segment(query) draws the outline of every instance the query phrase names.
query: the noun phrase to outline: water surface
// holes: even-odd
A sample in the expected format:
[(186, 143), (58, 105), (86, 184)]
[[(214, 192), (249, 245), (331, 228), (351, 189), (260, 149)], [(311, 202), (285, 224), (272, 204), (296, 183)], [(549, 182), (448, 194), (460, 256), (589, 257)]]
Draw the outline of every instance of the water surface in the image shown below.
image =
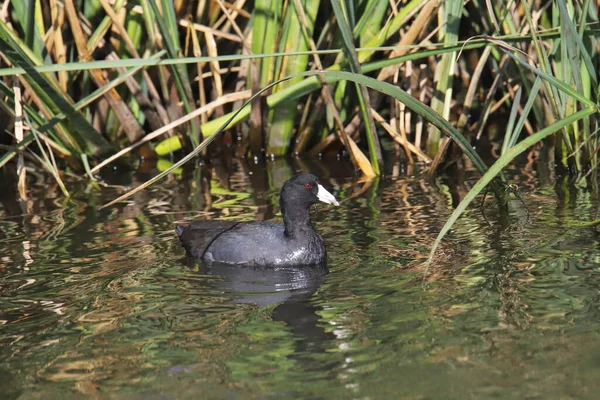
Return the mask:
[[(469, 210), (443, 242), (425, 278), (423, 265), (436, 234), (472, 181), (455, 183), (442, 179), (433, 183), (395, 169), (385, 178), (370, 185), (357, 181), (347, 163), (313, 163), (297, 160), (290, 165), (281, 162), (258, 166), (235, 161), (174, 175), (120, 205), (99, 211), (99, 207), (154, 174), (154, 165), (143, 165), (137, 172), (106, 171), (98, 188), (84, 180), (70, 182), (73, 198), (66, 201), (52, 182), (42, 178), (30, 179), (30, 199), (25, 206), (13, 199), (10, 176), (4, 171), (0, 218), (0, 389), (3, 399), (197, 399), (300, 398), (405, 399), (597, 399), (600, 391), (600, 257), (597, 234), (595, 228), (568, 228), (575, 221), (589, 221), (595, 216), (598, 200), (587, 191), (531, 173), (528, 178), (518, 178), (524, 204), (514, 198), (509, 215), (499, 217), (491, 201), (483, 208), (491, 226), (483, 219), (478, 206)], [(173, 231), (174, 224), (195, 218), (244, 219), (278, 219), (278, 190), (287, 178), (299, 170), (315, 173), (342, 203), (337, 209), (323, 204), (313, 208), (313, 221), (327, 243), (330, 273), (321, 280), (296, 275), (268, 276), (224, 268), (214, 270), (186, 259)]]

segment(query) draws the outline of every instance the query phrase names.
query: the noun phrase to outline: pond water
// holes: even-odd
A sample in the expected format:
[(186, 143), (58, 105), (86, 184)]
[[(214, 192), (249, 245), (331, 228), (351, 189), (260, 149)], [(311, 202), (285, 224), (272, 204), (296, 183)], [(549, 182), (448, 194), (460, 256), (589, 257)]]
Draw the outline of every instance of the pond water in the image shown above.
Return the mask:
[[(144, 163), (138, 171), (108, 170), (97, 188), (84, 181), (69, 181), (73, 199), (66, 201), (51, 180), (30, 174), (30, 199), (26, 205), (15, 201), (11, 177), (3, 170), (0, 218), (0, 388), (1, 399), (249, 399), (303, 398), (320, 399), (516, 399), (597, 399), (600, 392), (600, 252), (596, 228), (572, 228), (569, 224), (594, 218), (599, 200), (566, 181), (555, 182), (539, 170), (507, 176), (519, 184), (523, 202), (513, 199), (509, 214), (500, 218), (491, 199), (483, 209), (491, 225), (481, 216), (482, 209), (474, 206), (462, 217), (440, 247), (425, 276), (424, 262), (438, 232), (458, 201), (474, 181), (467, 170), (465, 180), (441, 179), (431, 183), (396, 166), (383, 180), (369, 184), (357, 180), (346, 162), (321, 163), (297, 160), (256, 165), (234, 160), (175, 174), (119, 205), (102, 210), (98, 208), (156, 173), (154, 164)], [(173, 230), (175, 223), (195, 219), (278, 219), (278, 191), (285, 180), (297, 171), (314, 172), (342, 203), (337, 208), (321, 204), (313, 208), (313, 221), (327, 243), (330, 273), (319, 280), (300, 276), (276, 276), (224, 268), (213, 270), (186, 259)]]

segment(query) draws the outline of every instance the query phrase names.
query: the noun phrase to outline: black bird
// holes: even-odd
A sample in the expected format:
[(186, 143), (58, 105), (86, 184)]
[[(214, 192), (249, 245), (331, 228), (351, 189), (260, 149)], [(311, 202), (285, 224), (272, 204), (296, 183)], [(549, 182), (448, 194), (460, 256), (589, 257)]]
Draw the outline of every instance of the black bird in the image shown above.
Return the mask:
[(269, 221), (241, 222), (210, 220), (192, 222), (186, 226), (177, 225), (175, 230), (188, 254), (193, 257), (210, 263), (214, 262), (249, 266), (274, 267), (290, 267), (310, 265), (324, 265), (326, 261), (326, 251), (324, 242), (320, 234), (316, 232), (311, 222), (309, 209), (311, 205), (319, 201), (338, 206), (336, 198), (322, 186), (316, 176), (309, 174), (298, 174), (284, 183), (280, 196), (280, 207), (283, 218), (283, 224)]

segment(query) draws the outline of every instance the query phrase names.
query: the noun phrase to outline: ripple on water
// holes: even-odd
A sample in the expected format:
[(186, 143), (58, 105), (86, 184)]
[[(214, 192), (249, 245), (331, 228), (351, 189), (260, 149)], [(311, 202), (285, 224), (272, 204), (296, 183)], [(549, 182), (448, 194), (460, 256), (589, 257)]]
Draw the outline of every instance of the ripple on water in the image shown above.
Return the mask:
[(424, 264), (436, 235), (451, 212), (454, 188), (401, 177), (381, 181), (353, 199), (352, 191), (363, 186), (345, 177), (320, 173), (322, 183), (343, 200), (340, 208), (316, 207), (313, 221), (327, 243), (330, 274), (312, 276), (296, 271), (262, 272), (215, 266), (211, 268), (185, 259), (171, 227), (190, 218), (277, 219), (277, 189), (268, 182), (283, 182), (290, 171), (288, 167), (264, 174), (234, 165), (227, 170), (217, 165), (214, 180), (204, 174), (162, 181), (128, 203), (103, 211), (97, 207), (116, 196), (121, 189), (90, 190), (74, 182), (73, 201), (44, 200), (44, 187), (37, 188), (39, 200), (32, 196), (30, 216), (21, 216), (19, 208), (9, 204), (0, 213), (0, 369), (4, 378), (0, 390), (11, 398), (113, 398), (117, 399), (212, 398), (493, 398), (595, 399), (600, 391), (597, 377), (600, 372), (600, 258), (594, 229), (567, 229), (568, 218), (584, 219), (596, 205), (590, 195), (579, 191), (570, 203), (555, 200), (555, 193), (545, 187), (525, 195), (530, 216), (515, 202), (506, 224), (498, 219), (491, 205), (483, 209), (493, 224), (489, 228), (476, 209), (468, 210), (443, 242), (425, 276)]

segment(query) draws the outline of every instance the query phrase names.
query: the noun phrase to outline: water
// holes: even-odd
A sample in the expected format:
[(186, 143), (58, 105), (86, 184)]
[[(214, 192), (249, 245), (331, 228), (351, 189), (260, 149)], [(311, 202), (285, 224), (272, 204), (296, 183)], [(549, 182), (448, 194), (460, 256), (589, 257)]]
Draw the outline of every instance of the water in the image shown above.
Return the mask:
[[(29, 214), (25, 216), (5, 180), (0, 215), (0, 391), (3, 399), (249, 399), (309, 398), (314, 399), (482, 399), (596, 399), (600, 393), (600, 257), (595, 228), (569, 228), (567, 224), (595, 217), (597, 198), (566, 183), (554, 183), (538, 172), (519, 182), (527, 209), (515, 198), (510, 214), (500, 219), (489, 201), (484, 210), (492, 226), (488, 226), (477, 207), (470, 209), (443, 242), (423, 283), (424, 262), (438, 231), (472, 181), (455, 184), (408, 177), (399, 171), (369, 187), (350, 175), (347, 163), (314, 164), (296, 160), (293, 166), (279, 162), (260, 167), (232, 161), (209, 170), (184, 171), (136, 195), (133, 200), (101, 211), (98, 207), (151, 176), (154, 166), (146, 163), (135, 174), (120, 170), (106, 174), (103, 186), (94, 189), (86, 181), (70, 182), (74, 200), (65, 201), (50, 180), (30, 179)], [(330, 272), (323, 280), (299, 276), (259, 276), (226, 268), (215, 271), (185, 259), (173, 231), (174, 223), (194, 218), (246, 219), (277, 219), (278, 188), (296, 170), (313, 171), (343, 204), (338, 208), (320, 204), (313, 209), (313, 221), (327, 242)]]

